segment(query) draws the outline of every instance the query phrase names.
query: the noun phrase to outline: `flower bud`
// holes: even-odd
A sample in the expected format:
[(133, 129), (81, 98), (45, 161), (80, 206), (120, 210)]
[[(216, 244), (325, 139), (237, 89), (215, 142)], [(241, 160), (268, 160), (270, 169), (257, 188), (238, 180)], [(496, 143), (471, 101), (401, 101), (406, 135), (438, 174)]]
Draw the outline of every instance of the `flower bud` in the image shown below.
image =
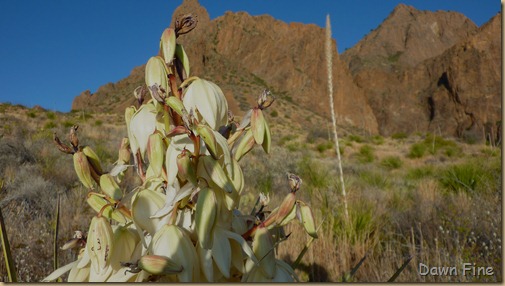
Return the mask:
[(77, 238), (72, 238), (72, 239), (68, 241), (61, 247), (60, 248), (61, 250), (65, 250), (69, 249), (74, 248), (80, 245), (81, 240)]
[(149, 161), (149, 166), (153, 171), (155, 176), (159, 177), (162, 173), (162, 170), (164, 162), (164, 158), (166, 151), (165, 145), (163, 141), (163, 138), (161, 134), (156, 132), (156, 133), (150, 135), (148, 140), (148, 144), (147, 153)]
[(86, 248), (90, 257), (92, 270), (99, 275), (103, 275), (107, 270), (109, 266), (110, 258), (113, 248), (113, 232), (110, 224), (106, 218), (102, 216), (94, 216), (90, 224), (90, 227), (88, 233)]
[(185, 180), (189, 181), (192, 185), (196, 186), (197, 185), (197, 181), (196, 172), (194, 164), (191, 160), (190, 157), (190, 153), (188, 150), (184, 149), (177, 157), (177, 162), (178, 174), (180, 178), (184, 181)]
[(143, 270), (155, 275), (168, 275), (180, 273), (183, 271), (183, 267), (169, 258), (165, 256), (155, 255), (146, 255), (141, 257), (138, 263), (138, 267)]
[(77, 175), (79, 179), (84, 186), (89, 189), (94, 189), (93, 181), (90, 168), (91, 168), (90, 164), (85, 154), (81, 151), (78, 151), (73, 155), (74, 167)]
[(252, 131), (251, 130), (247, 130), (241, 138), (239, 142), (235, 143), (234, 148), (234, 158), (237, 162), (238, 161), (246, 154), (250, 151), (251, 151), (254, 146), (255, 142)]
[(196, 208), (195, 222), (196, 224), (196, 232), (198, 236), (198, 241), (201, 248), (206, 249), (212, 249), (213, 235), (212, 231), (216, 222), (217, 212), (217, 207), (216, 196), (213, 190), (206, 187), (201, 190), (198, 194), (198, 198)]
[(275, 259), (275, 255), (273, 250), (274, 246), (271, 236), (267, 228), (263, 227), (259, 227), (255, 232), (254, 239), (252, 244), (252, 248), (255, 255), (259, 261), (259, 266), (261, 270), (267, 278), (272, 279), (274, 278), (276, 268)]
[(296, 199), (296, 198), (295, 194), (290, 192), (291, 193), (288, 193), (279, 207), (277, 212), (276, 214), (276, 218), (275, 220), (277, 224), (280, 224), (285, 218), (289, 216), (289, 215), (292, 211), (295, 205)]
[(217, 146), (216, 137), (213, 130), (208, 126), (206, 125), (201, 124), (196, 127), (197, 134), (200, 135), (203, 140), (204, 141), (208, 151), (209, 151), (211, 155), (214, 159), (218, 160), (220, 156), (219, 157)]
[(202, 156), (199, 160), (197, 170), (197, 175), (202, 178), (206, 179), (209, 184), (215, 184), (219, 188), (223, 190), (228, 193), (232, 193), (235, 189), (234, 185), (224, 171), (219, 163), (210, 156)]
[(157, 56), (150, 58), (146, 64), (145, 73), (145, 80), (146, 84), (155, 104), (158, 102), (163, 102), (163, 99), (168, 96), (169, 87), (168, 78), (168, 74), (167, 69), (165, 63), (161, 57)]
[(265, 121), (262, 110), (258, 108), (254, 108), (251, 115), (251, 129), (256, 143), (260, 145), (262, 144), (265, 136)]
[(137, 143), (140, 150), (141, 157), (143, 158), (146, 151), (147, 147), (148, 140), (150, 135), (153, 134), (156, 128), (156, 118), (157, 112), (156, 108), (153, 103), (149, 103), (141, 106), (133, 115), (130, 122), (130, 133), (129, 139), (132, 146), (132, 151), (135, 155), (136, 150), (134, 150), (134, 146), (133, 142)]
[(172, 108), (176, 113), (182, 117), (183, 116), (187, 114), (187, 110), (186, 110), (184, 105), (182, 101), (178, 98), (174, 96), (170, 96), (165, 99), (166, 104)]
[[(236, 189), (238, 194), (240, 195), (243, 189), (244, 185), (244, 176), (241, 168), (237, 161), (234, 159), (230, 159), (232, 170), (233, 170), (231, 178), (235, 188)], [(230, 175), (229, 172), (228, 175)]]
[(198, 281), (200, 276), (200, 270), (198, 258), (194, 245), (188, 235), (179, 227), (175, 225), (164, 225), (154, 234), (149, 248), (152, 254), (156, 255), (165, 256), (169, 258), (176, 263), (182, 266), (182, 272), (177, 274), (178, 282), (189, 282)]
[(121, 212), (121, 209), (114, 208), (112, 203), (106, 199), (104, 195), (92, 192), (87, 194), (87, 202), (91, 207), (94, 210), (98, 213), (98, 212), (102, 211), (102, 216), (108, 218), (113, 219), (118, 222), (123, 224), (128, 222), (131, 217)]
[(312, 211), (309, 206), (305, 205), (305, 204), (301, 202), (297, 204), (297, 209), (299, 210), (300, 214), (300, 219), (306, 231), (311, 237), (318, 238), (314, 219)]
[(196, 111), (202, 116), (198, 118), (199, 122), (205, 121), (212, 129), (216, 130), (220, 127), (226, 125), (228, 120), (228, 104), (222, 91), (215, 83), (201, 79), (193, 80), (190, 85), (186, 90), (184, 95), (183, 102), (187, 111), (192, 109)]
[(182, 45), (178, 44), (176, 44), (176, 47), (175, 54), (177, 58), (182, 64), (184, 71), (185, 75), (184, 73), (183, 78), (185, 78), (189, 77), (190, 73), (190, 66), (189, 59)]
[(125, 119), (127, 130), (129, 142), (131, 148), (131, 152), (134, 156), (133, 155), (135, 162), (136, 160), (136, 154), (139, 148), (136, 140), (131, 131), (130, 127), (133, 116), (137, 110), (134, 106), (130, 106), (125, 109)]
[(89, 146), (85, 146), (82, 150), (82, 151), (86, 156), (91, 166), (97, 175), (100, 175), (104, 173), (101, 166), (100, 160), (98, 156)]
[(118, 154), (118, 160), (119, 164), (125, 165), (129, 164), (131, 155), (129, 139), (127, 138), (123, 138), (122, 140)]
[(115, 201), (118, 201), (122, 199), (123, 193), (114, 179), (110, 174), (105, 174), (100, 177), (100, 186), (103, 192)]
[(175, 32), (173, 28), (166, 28), (162, 34), (160, 42), (160, 49), (164, 59), (164, 63), (168, 64), (169, 65), (172, 63), (176, 49), (176, 36)]
[(266, 120), (264, 122), (265, 132), (264, 139), (262, 145), (263, 148), (266, 153), (269, 154), (271, 149), (271, 132), (268, 124)]
[(162, 208), (165, 202), (165, 196), (161, 193), (146, 189), (141, 189), (133, 196), (132, 201), (132, 205), (131, 209), (134, 223), (144, 230), (145, 230), (153, 236), (156, 231), (157, 226), (161, 218), (151, 218), (160, 208)]
[(136, 261), (140, 255), (140, 251), (136, 252), (138, 243), (140, 242), (140, 238), (138, 233), (134, 228), (130, 228), (119, 225), (114, 230), (114, 239), (113, 237), (114, 248), (111, 255), (111, 265), (115, 271), (119, 270), (122, 267), (121, 262), (132, 261)]

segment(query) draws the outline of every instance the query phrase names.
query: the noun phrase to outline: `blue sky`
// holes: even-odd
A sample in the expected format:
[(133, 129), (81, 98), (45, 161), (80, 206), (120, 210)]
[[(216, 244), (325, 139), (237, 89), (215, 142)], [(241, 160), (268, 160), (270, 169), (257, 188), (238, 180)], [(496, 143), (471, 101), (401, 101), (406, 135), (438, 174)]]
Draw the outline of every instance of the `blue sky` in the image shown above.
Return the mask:
[[(77, 1), (55, 0), (0, 0), (0, 101), (29, 106), (40, 105), (48, 109), (68, 112), (73, 98), (87, 88), (93, 92), (100, 86), (109, 82), (115, 82), (129, 75), (132, 68), (144, 64), (150, 56), (157, 54), (159, 38), (163, 29), (169, 25), (172, 12), (183, 1), (179, 0), (151, 0), (147, 1), (133, 0), (99, 0)], [(212, 19), (224, 14), (225, 11), (245, 11), (253, 15), (269, 14), (278, 19), (288, 22), (313, 23), (324, 27), (326, 13), (331, 15), (333, 36), (337, 41), (339, 52), (351, 47), (372, 29), (376, 28), (400, 2), (422, 10), (450, 10), (462, 13), (480, 26), (501, 10), (500, 1), (484, 0), (402, 0), (365, 1), (361, 0), (314, 0), (310, 1), (294, 0), (200, 0), (201, 4), (206, 7)]]

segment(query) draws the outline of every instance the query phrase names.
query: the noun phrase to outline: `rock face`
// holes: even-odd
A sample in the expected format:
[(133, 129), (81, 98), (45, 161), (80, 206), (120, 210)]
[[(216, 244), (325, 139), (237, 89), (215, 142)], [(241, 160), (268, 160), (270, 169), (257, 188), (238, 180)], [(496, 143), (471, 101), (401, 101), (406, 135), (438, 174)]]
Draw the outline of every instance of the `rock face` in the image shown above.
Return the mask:
[(355, 82), (359, 87), (365, 90), (366, 97), (379, 123), (379, 132), (384, 135), (389, 135), (399, 132), (429, 132), (451, 136), (464, 137), (472, 141), (479, 141), (490, 136), (497, 140), (497, 124), (501, 117), (501, 81), (500, 77), (501, 63), (501, 32), (500, 23), (501, 15), (497, 15), (479, 29), (461, 14), (450, 12), (422, 12), (401, 3), (379, 27), (342, 55), (353, 74)]
[[(438, 131), (446, 135), (463, 136), (468, 133), (477, 134), (486, 126), (494, 124), (501, 112), (500, 97), (500, 34), (499, 17), (479, 29), (463, 15), (452, 12), (425, 12), (400, 4), (381, 25), (340, 57), (334, 47), (333, 62), (335, 109), (339, 123), (357, 127), (370, 133), (390, 134), (395, 132)], [(197, 29), (177, 39), (185, 48), (191, 62), (191, 74), (214, 81), (222, 88), (233, 112), (238, 115), (251, 107), (259, 93), (266, 88), (270, 89), (289, 114), (290, 121), (299, 124), (308, 118), (297, 110), (308, 110), (315, 116), (329, 117), (324, 48), (324, 29), (312, 24), (284, 23), (267, 15), (253, 16), (243, 12), (229, 13), (212, 20), (197, 0), (186, 0), (174, 11), (172, 20), (188, 13), (197, 14)], [(144, 65), (133, 70), (130, 76), (118, 82), (105, 85), (92, 95), (88, 91), (75, 98), (72, 109), (92, 108), (101, 111), (123, 112), (124, 108), (134, 102), (132, 93), (136, 86), (143, 85)]]
[(412, 67), (429, 58), (439, 55), (447, 49), (476, 31), (476, 25), (463, 15), (455, 12), (445, 12), (441, 11), (433, 12), (416, 10), (414, 7), (403, 4), (399, 4), (381, 24), (352, 48), (343, 53), (342, 57), (348, 64), (353, 75), (363, 69), (377, 68), (388, 71), (400, 67)]

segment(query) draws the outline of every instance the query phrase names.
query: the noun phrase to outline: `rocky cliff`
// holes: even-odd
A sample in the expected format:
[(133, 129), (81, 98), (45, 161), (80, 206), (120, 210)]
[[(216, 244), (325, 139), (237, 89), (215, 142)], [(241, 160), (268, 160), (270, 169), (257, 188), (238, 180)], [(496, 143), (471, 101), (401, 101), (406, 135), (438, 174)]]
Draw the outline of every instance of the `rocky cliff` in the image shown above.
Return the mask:
[[(501, 50), (499, 16), (480, 28), (460, 13), (419, 11), (412, 7), (399, 4), (383, 23), (353, 47), (340, 56), (334, 48), (334, 64), (335, 108), (340, 124), (357, 127), (367, 132), (388, 135), (396, 132), (435, 131), (446, 135), (482, 137), (488, 127), (495, 124), (501, 112), (500, 93)], [(234, 113), (241, 114), (253, 104), (257, 95), (265, 88), (270, 89), (278, 99), (275, 108), (282, 116), (275, 120), (285, 119), (284, 123), (313, 128), (328, 120), (329, 114), (324, 53), (324, 29), (315, 25), (283, 22), (266, 15), (252, 16), (244, 12), (228, 13), (211, 21), (208, 12), (195, 0), (184, 0), (181, 6), (174, 11), (173, 18), (188, 13), (197, 14), (199, 24), (195, 30), (179, 39), (188, 53), (191, 63), (192, 74), (214, 81), (222, 88)], [(118, 82), (105, 85), (92, 94), (88, 90), (75, 98), (72, 109), (92, 109), (102, 111), (122, 112), (125, 107), (133, 103), (132, 90), (143, 83), (144, 66), (133, 69), (130, 76)]]
[(501, 81), (500, 77), (501, 63), (501, 14), (497, 15), (479, 29), (472, 22), (462, 15), (454, 12), (424, 12), (405, 5), (399, 5), (379, 27), (367, 36), (354, 47), (345, 52), (342, 57), (347, 63), (354, 76), (355, 82), (359, 87), (365, 90), (365, 95), (379, 123), (380, 134), (388, 135), (399, 132), (430, 132), (466, 138), (470, 141), (479, 141), (490, 136), (496, 138), (500, 131), (497, 124), (501, 117)]

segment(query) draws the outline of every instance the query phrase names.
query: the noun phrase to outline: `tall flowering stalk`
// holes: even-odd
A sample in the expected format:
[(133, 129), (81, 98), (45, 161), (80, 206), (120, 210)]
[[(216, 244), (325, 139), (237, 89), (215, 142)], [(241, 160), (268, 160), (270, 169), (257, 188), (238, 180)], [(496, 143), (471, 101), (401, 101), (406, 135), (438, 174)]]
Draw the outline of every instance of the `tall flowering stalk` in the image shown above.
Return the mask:
[[(268, 153), (271, 148), (271, 132), (263, 112), (275, 101), (267, 90), (258, 97), (257, 104), (238, 123), (229, 111), (227, 102), (220, 88), (212, 82), (190, 75), (189, 60), (182, 45), (176, 41), (179, 36), (189, 32), (197, 25), (192, 15), (185, 15), (175, 23), (175, 27), (166, 29), (161, 35), (159, 55), (148, 59), (145, 74), (146, 85), (133, 91), (139, 105), (126, 108), (125, 117), (128, 136), (122, 139), (115, 167), (109, 171), (102, 169), (99, 158), (89, 146), (81, 146), (77, 136), (77, 125), (71, 128), (69, 145), (64, 143), (55, 135), (54, 140), (59, 150), (73, 156), (75, 169), (80, 181), (90, 190), (86, 198), (88, 203), (97, 213), (91, 220), (88, 232), (79, 231), (62, 248), (79, 248), (78, 260), (56, 270), (44, 280), (53, 281), (69, 270), (68, 282), (138, 282), (149, 281), (172, 282), (219, 282), (234, 281), (257, 282), (291, 282), (297, 279), (291, 266), (275, 256), (274, 245), (286, 239), (271, 234), (297, 217), (311, 237), (317, 237), (313, 215), (309, 206), (296, 198), (296, 192), (300, 189), (301, 179), (292, 173), (288, 177), (289, 191), (279, 207), (267, 212), (268, 198), (261, 195), (261, 207), (252, 216), (243, 214), (238, 208), (245, 184), (240, 162), (255, 145), (260, 145)], [(128, 168), (134, 168), (142, 183), (132, 190), (124, 190), (120, 184)]]
[(338, 136), (337, 132), (335, 111), (334, 111), (333, 88), (332, 54), (331, 41), (331, 28), (330, 17), (331, 16), (327, 15), (326, 22), (326, 35), (325, 48), (327, 64), (328, 88), (328, 93), (329, 97), (331, 114), (335, 145), (335, 149), (337, 154), (337, 160), (342, 193), (344, 204), (344, 209), (345, 213), (346, 221), (349, 221), (348, 207), (347, 200), (347, 196), (344, 181), (342, 167), (342, 162), (340, 153)]

